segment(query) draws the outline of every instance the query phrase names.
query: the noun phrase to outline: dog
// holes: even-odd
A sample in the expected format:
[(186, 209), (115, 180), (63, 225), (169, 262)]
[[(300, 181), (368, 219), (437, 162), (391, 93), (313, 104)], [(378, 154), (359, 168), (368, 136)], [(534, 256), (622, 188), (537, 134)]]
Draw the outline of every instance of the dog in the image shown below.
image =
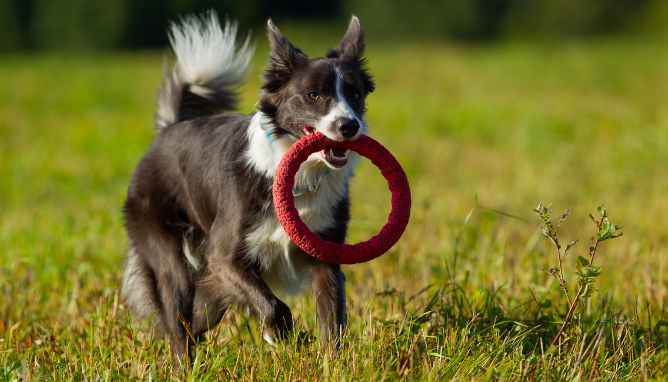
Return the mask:
[[(265, 340), (273, 344), (287, 336), (294, 328), (290, 309), (274, 292), (296, 293), (307, 280), (312, 285), (323, 344), (335, 352), (346, 325), (346, 279), (339, 265), (320, 261), (306, 254), (291, 241), (276, 218), (272, 196), (273, 176), (284, 153), (297, 140), (316, 130), (335, 141), (352, 140), (367, 132), (365, 99), (376, 88), (366, 64), (363, 30), (357, 17), (353, 16), (341, 43), (321, 58), (310, 59), (284, 36), (270, 19), (266, 25), (271, 52), (264, 73), (257, 110), (248, 115), (232, 113), (238, 100), (237, 88), (243, 83), (254, 50), (248, 40), (239, 45), (236, 40), (237, 23), (227, 22), (223, 29), (214, 12), (199, 17), (191, 16), (171, 25), (170, 40), (176, 59), (171, 68), (166, 59), (164, 76), (158, 96), (155, 126), (158, 132), (131, 177), (123, 214), (129, 239), (122, 283), (123, 296), (134, 315), (145, 319), (151, 316), (156, 329), (170, 337), (175, 357), (191, 356), (195, 339), (217, 324), (232, 304), (258, 317)], [(313, 153), (301, 166), (294, 185), (295, 204), (304, 223), (321, 238), (343, 245), (350, 217), (349, 182), (359, 155), (342, 148)]]

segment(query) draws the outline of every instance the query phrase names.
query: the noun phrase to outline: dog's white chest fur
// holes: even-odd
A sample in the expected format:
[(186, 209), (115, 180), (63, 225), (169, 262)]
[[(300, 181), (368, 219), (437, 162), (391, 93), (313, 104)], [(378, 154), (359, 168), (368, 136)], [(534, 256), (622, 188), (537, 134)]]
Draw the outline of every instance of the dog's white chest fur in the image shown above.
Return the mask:
[[(294, 293), (300, 290), (304, 277), (304, 265), (308, 259), (290, 239), (278, 221), (272, 205), (266, 207), (270, 210), (266, 218), (251, 232), (245, 238), (249, 255), (260, 264), (263, 279), (272, 290)], [(317, 153), (303, 163), (295, 179), (295, 183), (298, 187), (306, 182), (312, 182), (314, 177), (322, 177), (318, 192), (307, 192), (295, 198), (295, 205), (301, 218), (311, 231), (320, 232), (334, 225), (334, 207), (346, 194), (348, 181), (357, 158), (356, 152), (349, 159), (350, 163), (343, 169), (330, 172), (323, 176), (327, 167), (318, 160)], [(253, 117), (248, 130), (249, 146), (244, 158), (252, 169), (272, 179), (280, 161), (287, 150), (296, 140), (285, 138), (270, 141), (261, 126), (262, 114), (258, 112)]]
[[(272, 291), (281, 291), (289, 293), (295, 293), (299, 291), (304, 277), (303, 270), (307, 259), (301, 251), (297, 251), (297, 247), (290, 239), (278, 221), (274, 212), (262, 221), (256, 229), (246, 236), (246, 241), (250, 255), (261, 264), (262, 277)], [(333, 205), (332, 201), (327, 199), (320, 194), (324, 186), (316, 193), (307, 193), (296, 198), (295, 203), (302, 219), (309, 228), (315, 232), (323, 230), (334, 224), (332, 211)]]

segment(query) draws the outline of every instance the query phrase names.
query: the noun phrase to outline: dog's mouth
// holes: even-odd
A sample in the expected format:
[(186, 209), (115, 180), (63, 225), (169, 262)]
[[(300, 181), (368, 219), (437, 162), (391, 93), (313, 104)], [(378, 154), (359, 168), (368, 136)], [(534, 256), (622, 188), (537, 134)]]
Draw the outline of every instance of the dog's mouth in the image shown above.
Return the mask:
[[(341, 168), (345, 166), (348, 161), (348, 157), (347, 157), (349, 150), (344, 148), (332, 148), (330, 149), (321, 150), (319, 153), (323, 159), (330, 167), (335, 168)], [(303, 126), (303, 130), (307, 135), (312, 133), (316, 131), (316, 129), (312, 127), (308, 126)]]
[(349, 150), (342, 148), (333, 148), (335, 149), (321, 150), (320, 154), (328, 164), (335, 168), (339, 168), (343, 167), (347, 164), (348, 160), (347, 155)]

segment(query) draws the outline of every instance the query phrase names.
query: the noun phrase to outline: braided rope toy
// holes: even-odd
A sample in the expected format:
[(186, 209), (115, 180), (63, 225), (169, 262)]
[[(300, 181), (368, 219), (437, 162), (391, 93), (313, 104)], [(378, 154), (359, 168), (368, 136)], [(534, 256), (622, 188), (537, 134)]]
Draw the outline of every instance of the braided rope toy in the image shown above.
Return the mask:
[[(399, 239), (405, 230), (410, 217), (411, 199), (410, 189), (405, 172), (392, 154), (379, 143), (366, 135), (360, 135), (355, 141), (333, 141), (318, 131), (304, 137), (291, 146), (280, 162), (274, 178), (273, 189), (273, 198), (277, 217), (285, 231), (294, 243), (311, 256), (327, 262), (341, 264), (354, 264), (369, 261), (380, 256), (389, 250)], [(391, 211), (388, 217), (388, 221), (378, 234), (367, 241), (356, 244), (338, 244), (324, 240), (312, 232), (301, 219), (294, 204), (293, 188), (296, 174), (301, 164), (313, 153), (328, 148), (343, 148), (354, 151), (367, 158), (381, 170), (382, 175), (386, 178), (391, 194)]]

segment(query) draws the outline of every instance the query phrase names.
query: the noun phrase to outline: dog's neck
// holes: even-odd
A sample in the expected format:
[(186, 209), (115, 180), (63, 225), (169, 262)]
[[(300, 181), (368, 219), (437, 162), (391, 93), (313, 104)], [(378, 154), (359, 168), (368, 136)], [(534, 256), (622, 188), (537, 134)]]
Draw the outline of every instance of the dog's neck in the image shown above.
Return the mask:
[[(278, 137), (273, 136), (274, 127), (269, 118), (258, 110), (252, 117), (248, 130), (249, 145), (245, 155), (246, 162), (256, 171), (272, 180), (282, 158), (290, 147), (298, 140), (289, 134)], [(320, 153), (313, 153), (301, 166), (295, 177), (295, 186), (292, 193), (296, 196), (316, 192), (323, 186), (337, 186), (341, 183), (347, 183), (347, 179), (351, 176), (358, 156), (353, 154), (345, 168), (338, 170), (331, 170), (320, 158)]]

